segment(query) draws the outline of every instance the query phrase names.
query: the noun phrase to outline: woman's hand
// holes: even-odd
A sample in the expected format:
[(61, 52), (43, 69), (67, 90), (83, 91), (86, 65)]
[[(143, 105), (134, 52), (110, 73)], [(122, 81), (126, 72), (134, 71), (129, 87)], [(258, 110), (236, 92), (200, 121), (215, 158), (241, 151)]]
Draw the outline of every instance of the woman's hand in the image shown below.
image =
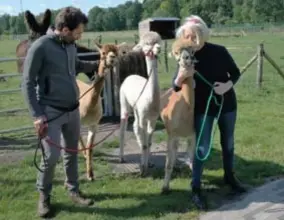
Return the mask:
[(189, 67), (185, 67), (181, 66), (180, 65), (178, 73), (174, 82), (176, 86), (181, 87), (182, 84), (185, 79), (190, 76), (193, 75), (195, 70), (194, 69), (194, 65), (193, 65)]
[(219, 82), (215, 82), (214, 85), (214, 90), (216, 94), (221, 95), (225, 94), (228, 91), (233, 87), (233, 85), (232, 81), (228, 80), (230, 81), (228, 81), (225, 83)]

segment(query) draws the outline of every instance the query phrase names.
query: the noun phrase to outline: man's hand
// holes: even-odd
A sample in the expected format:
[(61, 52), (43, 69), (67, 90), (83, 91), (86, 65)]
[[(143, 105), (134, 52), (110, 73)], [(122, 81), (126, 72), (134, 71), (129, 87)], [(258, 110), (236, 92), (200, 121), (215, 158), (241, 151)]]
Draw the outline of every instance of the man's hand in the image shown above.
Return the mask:
[(48, 126), (46, 117), (44, 116), (43, 116), (36, 118), (34, 121), (34, 126), (37, 134), (40, 138), (44, 138), (47, 134), (47, 130)]

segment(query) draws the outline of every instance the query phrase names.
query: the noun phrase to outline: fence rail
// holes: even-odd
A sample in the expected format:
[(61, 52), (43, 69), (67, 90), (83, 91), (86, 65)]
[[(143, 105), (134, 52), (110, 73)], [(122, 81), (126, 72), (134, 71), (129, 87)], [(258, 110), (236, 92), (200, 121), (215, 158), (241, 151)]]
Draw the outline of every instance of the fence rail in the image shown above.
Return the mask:
[(10, 89), (6, 90), (0, 90), (0, 95), (5, 95), (11, 93), (15, 93), (21, 91), (21, 89)]
[[(7, 129), (0, 130), (0, 134), (6, 134), (14, 132), (27, 131), (25, 130), (33, 129), (33, 126), (22, 126), (22, 127)], [(0, 115), (2, 116), (6, 114), (8, 114), (20, 112), (26, 112), (29, 110), (26, 108), (14, 108), (12, 109), (4, 109), (0, 110)], [(15, 62), (15, 61), (24, 59), (26, 57), (20, 57), (18, 58), (13, 57), (9, 58), (0, 58), (0, 64), (6, 62)], [(22, 90), (19, 87), (18, 89), (14, 89), (0, 90), (0, 95), (5, 95), (13, 93), (17, 93)], [(15, 73), (8, 73), (2, 74), (1, 72), (0, 76), (1, 78), (14, 77), (21, 77), (22, 75), (23, 74)], [(88, 53), (78, 53), (78, 57), (82, 57), (92, 55), (97, 55), (100, 53), (98, 52), (92, 52)], [(105, 97), (107, 94), (107, 92), (104, 92), (104, 96), (102, 98), (104, 105), (107, 105), (108, 101), (106, 100), (110, 97)], [(103, 116), (108, 116), (108, 113), (104, 112), (103, 111)], [(109, 108), (107, 107), (105, 106), (105, 108)], [(107, 78), (106, 81), (108, 81)]]
[(14, 108), (14, 109), (0, 110), (0, 115), (6, 114), (19, 112), (23, 111), (27, 111), (29, 109), (25, 108)]
[[(0, 63), (5, 62), (11, 62), (23, 59), (26, 57), (20, 57), (18, 58), (0, 58)], [(78, 56), (81, 57), (92, 55), (97, 55), (100, 53), (98, 52), (91, 52), (87, 53), (78, 53)]]
[[(111, 105), (111, 104), (115, 98), (112, 93), (110, 87), (114, 85), (112, 85), (113, 78), (112, 80), (109, 74), (105, 81), (105, 88), (103, 91), (103, 97), (102, 97), (104, 112), (103, 111), (103, 116), (111, 116), (112, 112), (116, 112), (116, 108)], [(14, 108), (10, 109), (1, 109), (0, 112), (0, 116), (5, 117), (5, 115), (11, 114), (15, 114), (21, 112), (26, 112), (29, 110), (26, 108)], [(14, 132), (25, 131), (34, 127), (32, 126), (22, 126), (24, 127), (12, 128), (8, 129), (0, 130), (0, 135)], [(25, 57), (9, 57), (1, 58), (0, 56), (0, 64), (6, 62), (16, 62), (16, 61), (25, 59)], [(22, 90), (19, 88), (13, 88), (15, 89), (0, 90), (0, 96), (2, 95), (6, 95), (20, 92)], [(167, 72), (169, 71), (168, 64), (167, 41), (164, 41), (164, 56), (166, 71)], [(23, 75), (19, 73), (8, 73), (2, 74), (1, 72), (0, 77), (1, 78), (20, 77)], [(97, 55), (100, 53), (98, 52), (92, 52), (88, 53), (78, 53), (78, 57), (82, 57), (92, 55)]]

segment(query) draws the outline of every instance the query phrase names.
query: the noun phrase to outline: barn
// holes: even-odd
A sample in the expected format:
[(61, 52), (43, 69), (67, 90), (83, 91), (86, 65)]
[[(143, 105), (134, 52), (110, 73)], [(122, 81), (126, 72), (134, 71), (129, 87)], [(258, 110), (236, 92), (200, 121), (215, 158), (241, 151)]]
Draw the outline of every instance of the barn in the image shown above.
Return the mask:
[(175, 38), (175, 32), (178, 27), (180, 24), (180, 19), (176, 17), (155, 17), (151, 18), (148, 18), (142, 21), (140, 21), (138, 26), (139, 30), (139, 36), (142, 36), (145, 32), (150, 31), (154, 31), (160, 34), (163, 40), (171, 39)]

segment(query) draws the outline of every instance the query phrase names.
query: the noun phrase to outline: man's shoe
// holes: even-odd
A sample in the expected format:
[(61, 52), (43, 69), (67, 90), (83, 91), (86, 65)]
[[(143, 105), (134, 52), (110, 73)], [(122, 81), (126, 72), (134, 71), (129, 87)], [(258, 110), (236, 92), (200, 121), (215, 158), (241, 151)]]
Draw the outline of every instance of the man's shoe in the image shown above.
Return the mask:
[(50, 202), (50, 196), (47, 196), (42, 193), (41, 192), (39, 196), (38, 207), (38, 213), (39, 217), (45, 218), (46, 217), (49, 215), (50, 215), (51, 211)]
[(94, 202), (92, 199), (85, 198), (85, 196), (83, 196), (81, 192), (71, 192), (70, 195), (72, 201), (77, 204), (84, 206), (89, 206), (95, 203)]

